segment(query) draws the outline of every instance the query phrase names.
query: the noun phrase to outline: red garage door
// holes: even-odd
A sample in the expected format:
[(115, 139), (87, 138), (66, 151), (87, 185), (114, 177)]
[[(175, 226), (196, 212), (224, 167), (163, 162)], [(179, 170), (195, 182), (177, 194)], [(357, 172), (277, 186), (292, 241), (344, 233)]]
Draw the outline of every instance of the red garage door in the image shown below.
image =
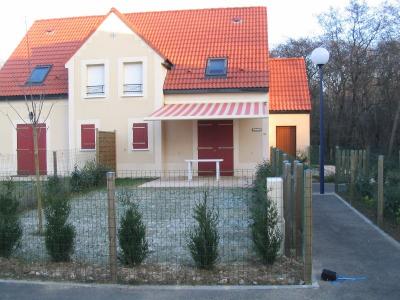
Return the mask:
[[(223, 159), (221, 166), (221, 176), (233, 176), (233, 171), (234, 167), (233, 162), (233, 120), (209, 120), (202, 121), (198, 120), (198, 159)], [(211, 175), (215, 174), (215, 163), (199, 163), (199, 175)]]
[[(17, 124), (17, 153), (18, 175), (35, 175), (34, 151), (33, 134), (33, 129), (32, 125), (28, 124)], [(38, 124), (38, 139), (39, 161), (39, 169), (41, 175), (47, 175), (46, 149), (46, 124)]]

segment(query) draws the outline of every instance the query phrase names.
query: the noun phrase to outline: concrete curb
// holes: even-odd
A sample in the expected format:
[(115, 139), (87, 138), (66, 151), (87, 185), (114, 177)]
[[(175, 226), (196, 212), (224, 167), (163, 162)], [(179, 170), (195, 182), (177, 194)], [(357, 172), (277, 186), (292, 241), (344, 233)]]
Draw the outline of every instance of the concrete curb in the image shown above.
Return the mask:
[[(353, 207), (345, 200), (340, 196), (335, 193), (327, 193), (324, 195), (333, 195), (337, 197), (340, 201), (357, 215), (365, 222), (375, 229), (378, 233), (379, 233), (391, 244), (398, 250), (400, 250), (400, 242), (399, 242), (393, 238), (381, 229), (369, 219)], [(312, 194), (315, 195), (320, 195), (319, 193), (317, 194)]]
[(315, 281), (310, 285), (236, 285), (228, 286), (219, 285), (211, 286), (201, 285), (197, 286), (183, 285), (131, 285), (109, 284), (87, 283), (60, 282), (48, 281), (10, 280), (6, 279), (0, 279), (0, 283), (43, 285), (58, 288), (76, 288), (80, 287), (97, 288), (112, 288), (132, 290), (204, 290), (215, 291), (238, 290), (277, 290), (290, 289), (288, 290), (297, 289), (316, 289), (320, 287), (317, 281)]

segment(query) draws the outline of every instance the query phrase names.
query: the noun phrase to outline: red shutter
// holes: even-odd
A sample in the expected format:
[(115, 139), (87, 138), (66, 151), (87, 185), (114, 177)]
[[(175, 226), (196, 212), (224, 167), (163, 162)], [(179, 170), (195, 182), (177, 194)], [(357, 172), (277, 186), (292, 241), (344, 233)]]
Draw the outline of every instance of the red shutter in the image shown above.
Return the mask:
[(95, 124), (82, 124), (81, 127), (81, 149), (95, 149)]
[(134, 123), (132, 128), (133, 132), (133, 149), (148, 149), (148, 124), (146, 123)]

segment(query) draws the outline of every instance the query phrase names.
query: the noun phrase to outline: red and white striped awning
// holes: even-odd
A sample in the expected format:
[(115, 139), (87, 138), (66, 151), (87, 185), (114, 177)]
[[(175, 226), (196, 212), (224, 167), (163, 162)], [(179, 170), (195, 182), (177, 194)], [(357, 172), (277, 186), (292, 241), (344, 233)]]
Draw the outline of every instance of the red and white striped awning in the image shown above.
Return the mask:
[(154, 112), (148, 117), (144, 119), (149, 121), (154, 120), (180, 120), (223, 119), (234, 119), (257, 118), (267, 118), (267, 111), (266, 102), (229, 102), (227, 103), (194, 103), (172, 104), (167, 104)]

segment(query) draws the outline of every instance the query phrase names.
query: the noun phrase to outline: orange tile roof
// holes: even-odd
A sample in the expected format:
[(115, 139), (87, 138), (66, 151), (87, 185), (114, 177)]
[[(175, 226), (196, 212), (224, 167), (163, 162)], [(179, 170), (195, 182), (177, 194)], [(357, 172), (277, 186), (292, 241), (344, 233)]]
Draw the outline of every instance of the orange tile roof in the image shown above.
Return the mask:
[(305, 62), (303, 58), (271, 58), (269, 61), (269, 95), (270, 103), (269, 108), (270, 112), (287, 111), (311, 111), (311, 105), (309, 89), (306, 73)]
[[(232, 8), (168, 11), (124, 14), (123, 22), (129, 22), (131, 28), (145, 40), (148, 44), (173, 63), (175, 67), (168, 72), (164, 85), (165, 90), (227, 88), (268, 88), (268, 58), (267, 15), (265, 7), (249, 7), (247, 8)], [(68, 78), (65, 64), (68, 60), (96, 29), (106, 16), (88, 16), (82, 17), (42, 20), (36, 21), (0, 71), (0, 96), (15, 96), (27, 94), (68, 94)], [(204, 76), (207, 57), (228, 57), (228, 71), (227, 78), (217, 78), (209, 79)], [(43, 85), (29, 88), (24, 85), (32, 69), (38, 64), (52, 64), (53, 66)], [(29, 52), (27, 45), (27, 37), (29, 41)], [(30, 65), (28, 61), (29, 55), (31, 59)], [(111, 10), (118, 15), (117, 10)]]

